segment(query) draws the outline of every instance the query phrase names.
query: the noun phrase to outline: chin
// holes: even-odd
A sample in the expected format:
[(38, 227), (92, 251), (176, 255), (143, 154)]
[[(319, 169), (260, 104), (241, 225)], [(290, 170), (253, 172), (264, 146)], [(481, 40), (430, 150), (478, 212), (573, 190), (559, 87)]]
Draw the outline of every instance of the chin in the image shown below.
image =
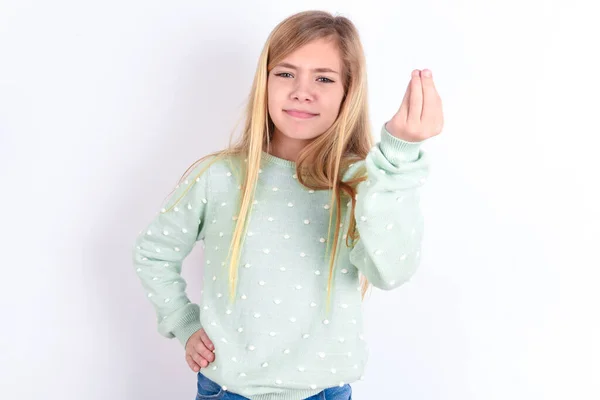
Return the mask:
[(278, 130), (285, 136), (292, 139), (305, 140), (309, 140), (319, 136), (322, 132), (310, 127), (288, 126), (282, 126), (282, 129)]

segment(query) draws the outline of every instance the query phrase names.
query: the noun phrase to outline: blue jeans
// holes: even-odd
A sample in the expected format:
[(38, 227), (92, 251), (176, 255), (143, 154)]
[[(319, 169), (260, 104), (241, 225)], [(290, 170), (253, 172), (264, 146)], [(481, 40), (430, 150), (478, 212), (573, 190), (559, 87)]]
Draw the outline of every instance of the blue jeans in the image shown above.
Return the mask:
[[(198, 374), (198, 382), (197, 387), (198, 391), (196, 400), (248, 400), (247, 398), (237, 394), (232, 393), (228, 391), (224, 391), (220, 385), (209, 379), (200, 372)], [(350, 384), (346, 384), (341, 387), (335, 387), (329, 388), (304, 400), (352, 400), (352, 390)]]

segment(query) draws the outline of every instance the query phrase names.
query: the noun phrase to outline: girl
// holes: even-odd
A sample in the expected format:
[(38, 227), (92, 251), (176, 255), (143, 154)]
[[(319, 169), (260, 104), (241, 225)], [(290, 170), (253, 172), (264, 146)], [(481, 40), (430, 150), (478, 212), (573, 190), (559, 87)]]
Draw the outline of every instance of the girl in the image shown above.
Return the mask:
[[(369, 124), (364, 53), (357, 30), (347, 18), (319, 11), (307, 11), (290, 16), (273, 29), (261, 53), (248, 103), (246, 123), (239, 143), (201, 159), (186, 172), (163, 208), (136, 239), (133, 256), (137, 274), (157, 315), (158, 331), (167, 338), (177, 338), (184, 347), (187, 363), (198, 374), (197, 399), (250, 400), (352, 399), (350, 383), (362, 378), (369, 353), (364, 339), (361, 304), (370, 285), (385, 290), (396, 289), (411, 278), (419, 263), (424, 221), (419, 208), (418, 192), (429, 172), (429, 158), (420, 147), (425, 140), (440, 133), (443, 125), (441, 103), (429, 71), (414, 71), (399, 110), (381, 129), (381, 141), (373, 145)], [(198, 241), (203, 242), (205, 263), (201, 304), (192, 304), (185, 293), (186, 285), (180, 274), (183, 261)]]

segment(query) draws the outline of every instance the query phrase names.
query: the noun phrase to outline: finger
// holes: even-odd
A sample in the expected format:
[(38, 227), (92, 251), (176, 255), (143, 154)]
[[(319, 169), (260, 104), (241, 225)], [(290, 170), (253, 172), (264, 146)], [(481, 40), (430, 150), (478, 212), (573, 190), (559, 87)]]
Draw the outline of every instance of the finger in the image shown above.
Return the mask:
[(409, 110), (409, 100), (410, 96), (411, 82), (409, 81), (400, 107), (396, 115), (398, 116), (400, 122), (406, 123)]
[(199, 353), (193, 352), (191, 354), (192, 359), (202, 368), (204, 368), (208, 366), (208, 361), (203, 358)]
[(194, 361), (190, 355), (186, 355), (186, 360), (188, 364), (193, 371), (197, 372), (200, 370), (200, 366)]
[(434, 126), (438, 123), (440, 111), (439, 101), (439, 97), (434, 85), (432, 75), (422, 74), (423, 75), (421, 79), (423, 88), (423, 107), (421, 120), (425, 126), (425, 129), (434, 129)]
[(407, 123), (417, 126), (420, 124), (423, 105), (423, 90), (419, 70), (415, 70), (412, 75), (411, 84), (411, 91), (409, 103), (409, 110), (408, 114)]
[(210, 362), (214, 361), (215, 356), (213, 352), (212, 352), (208, 349), (206, 347), (201, 341), (198, 341), (198, 342), (194, 344), (194, 350), (198, 353), (206, 360)]
[(206, 330), (201, 330), (200, 333), (200, 337), (205, 346), (210, 350), (214, 350), (214, 345), (207, 335), (205, 331)]

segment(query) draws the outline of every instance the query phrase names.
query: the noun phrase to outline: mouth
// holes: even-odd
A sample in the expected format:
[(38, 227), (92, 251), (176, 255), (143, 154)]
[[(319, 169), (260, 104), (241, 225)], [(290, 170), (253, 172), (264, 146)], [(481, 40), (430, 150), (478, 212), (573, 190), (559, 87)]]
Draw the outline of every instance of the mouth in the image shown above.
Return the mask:
[(284, 112), (293, 117), (301, 119), (307, 119), (315, 117), (319, 115), (320, 114), (316, 114), (304, 112), (293, 110), (283, 110)]

